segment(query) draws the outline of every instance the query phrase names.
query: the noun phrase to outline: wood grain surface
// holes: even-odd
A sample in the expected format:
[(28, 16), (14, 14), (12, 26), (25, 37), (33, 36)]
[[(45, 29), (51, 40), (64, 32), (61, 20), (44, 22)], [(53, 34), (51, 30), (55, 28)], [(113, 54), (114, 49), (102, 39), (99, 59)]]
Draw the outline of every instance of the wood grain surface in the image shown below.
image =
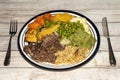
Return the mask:
[[(0, 80), (119, 80), (120, 78), (120, 0), (71, 0), (0, 0)], [(100, 33), (101, 39), (101, 41), (100, 48), (96, 56), (89, 62), (85, 65), (80, 67), (79, 68), (68, 71), (50, 71), (36, 68), (30, 64), (25, 60), (23, 58), (18, 50), (17, 44), (17, 40), (18, 34), (20, 30), (25, 23), (27, 21), (36, 15), (46, 11), (53, 10), (57, 10), (59, 9), (72, 10), (80, 13), (83, 14), (89, 18), (94, 22)], [(12, 40), (12, 49), (11, 64), (8, 66), (4, 66), (3, 63), (8, 45), (9, 35), (9, 26), (10, 20), (13, 18), (18, 20), (18, 32)], [(103, 35), (102, 29), (102, 25), (101, 21), (103, 17), (107, 17), (108, 19), (108, 23), (110, 34), (111, 41), (114, 52), (116, 58), (117, 64), (115, 67), (111, 67), (109, 63), (108, 49), (107, 42), (106, 38)]]

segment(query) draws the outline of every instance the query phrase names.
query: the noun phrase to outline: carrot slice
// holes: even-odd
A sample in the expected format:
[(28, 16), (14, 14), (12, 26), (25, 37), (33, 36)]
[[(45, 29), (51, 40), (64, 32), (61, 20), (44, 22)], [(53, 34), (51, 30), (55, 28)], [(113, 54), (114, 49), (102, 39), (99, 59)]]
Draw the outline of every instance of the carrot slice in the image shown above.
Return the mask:
[(49, 13), (48, 13), (44, 14), (44, 16), (45, 20), (46, 18), (50, 20), (51, 21), (53, 21), (53, 16)]
[(33, 22), (27, 25), (29, 26), (26, 28), (31, 29), (37, 29), (39, 25), (37, 22)]
[(46, 13), (45, 15), (44, 13), (44, 18), (45, 18), (49, 19), (52, 15), (50, 13)]
[(45, 20), (43, 19), (42, 18), (39, 22), (39, 26), (40, 24), (41, 26), (45, 24)]
[(54, 16), (50, 16), (50, 21), (53, 21), (54, 20)]
[(40, 26), (44, 25), (45, 21), (44, 17), (43, 16), (39, 16), (35, 19), (35, 23), (36, 21)]
[(35, 23), (36, 22), (41, 26), (43, 26), (45, 23), (45, 19), (49, 19), (51, 22), (53, 20), (53, 16), (49, 13), (46, 13), (46, 14), (39, 16), (35, 19)]

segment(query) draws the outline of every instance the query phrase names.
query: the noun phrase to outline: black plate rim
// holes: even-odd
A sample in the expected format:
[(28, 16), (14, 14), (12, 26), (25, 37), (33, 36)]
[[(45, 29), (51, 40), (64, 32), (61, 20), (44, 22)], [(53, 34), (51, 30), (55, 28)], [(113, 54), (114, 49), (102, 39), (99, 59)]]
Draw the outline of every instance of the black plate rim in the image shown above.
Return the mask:
[[(65, 70), (69, 70), (73, 69), (78, 68), (89, 62), (97, 53), (99, 49), (100, 45), (100, 35), (98, 30), (94, 23), (88, 18), (82, 14), (81, 13), (70, 10), (51, 10), (49, 11), (43, 12), (33, 17), (24, 24), (20, 31), (18, 35), (17, 42), (19, 51), (24, 59), (29, 63), (38, 68), (44, 69), (46, 70), (50, 70), (59, 71), (57, 70), (61, 71)], [(86, 18), (88, 22), (92, 25), (96, 32), (97, 37), (98, 41), (96, 48), (92, 55), (85, 61), (80, 64), (67, 68), (60, 68), (62, 69), (58, 68), (60, 69), (50, 68), (38, 65), (31, 61), (25, 56), (20, 47), (20, 42), (19, 44), (20, 36), (20, 35), (22, 31), (27, 24), (38, 16), (42, 15), (46, 13), (53, 13), (54, 12), (66, 12), (75, 14), (80, 16)]]

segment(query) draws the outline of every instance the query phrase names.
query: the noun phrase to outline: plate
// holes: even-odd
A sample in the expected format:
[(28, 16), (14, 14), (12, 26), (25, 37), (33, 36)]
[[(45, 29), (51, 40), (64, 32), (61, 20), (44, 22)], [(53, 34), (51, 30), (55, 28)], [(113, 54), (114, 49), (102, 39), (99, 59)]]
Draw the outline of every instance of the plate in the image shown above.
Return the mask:
[[(69, 10), (51, 10), (53, 11), (49, 11), (41, 13), (35, 16), (26, 22), (22, 28), (21, 29), (18, 36), (18, 47), (20, 52), (24, 59), (34, 66), (39, 67), (37, 68), (42, 68), (52, 70), (66, 70), (76, 68), (86, 64), (88, 62), (95, 56), (99, 48), (100, 44), (100, 37), (99, 32), (97, 28), (93, 22), (88, 18), (82, 14), (80, 14), (80, 13)], [(24, 42), (25, 36), (25, 34), (27, 29), (27, 25), (31, 22), (37, 17), (41, 15), (45, 14), (47, 13), (53, 14), (60, 13), (67, 13), (73, 15), (77, 17), (82, 17), (86, 19), (87, 20), (87, 24), (88, 24), (90, 28), (89, 28), (92, 35), (96, 40), (95, 44), (94, 45), (90, 51), (88, 52), (88, 56), (83, 60), (77, 63), (73, 64), (58, 65), (54, 64), (50, 64), (45, 62), (41, 62), (39, 63), (35, 61), (32, 59), (31, 58), (31, 57), (24, 52), (23, 48), (25, 45), (25, 40)]]

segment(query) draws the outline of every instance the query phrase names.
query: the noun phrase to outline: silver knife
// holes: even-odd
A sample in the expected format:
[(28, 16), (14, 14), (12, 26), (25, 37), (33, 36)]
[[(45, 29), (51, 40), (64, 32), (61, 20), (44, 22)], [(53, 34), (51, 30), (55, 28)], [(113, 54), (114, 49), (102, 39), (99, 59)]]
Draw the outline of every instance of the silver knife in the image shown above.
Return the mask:
[(111, 44), (109, 33), (107, 21), (107, 18), (105, 16), (102, 20), (102, 25), (103, 35), (107, 38), (109, 51), (109, 59), (111, 66), (115, 66), (116, 65), (116, 61), (113, 51)]

